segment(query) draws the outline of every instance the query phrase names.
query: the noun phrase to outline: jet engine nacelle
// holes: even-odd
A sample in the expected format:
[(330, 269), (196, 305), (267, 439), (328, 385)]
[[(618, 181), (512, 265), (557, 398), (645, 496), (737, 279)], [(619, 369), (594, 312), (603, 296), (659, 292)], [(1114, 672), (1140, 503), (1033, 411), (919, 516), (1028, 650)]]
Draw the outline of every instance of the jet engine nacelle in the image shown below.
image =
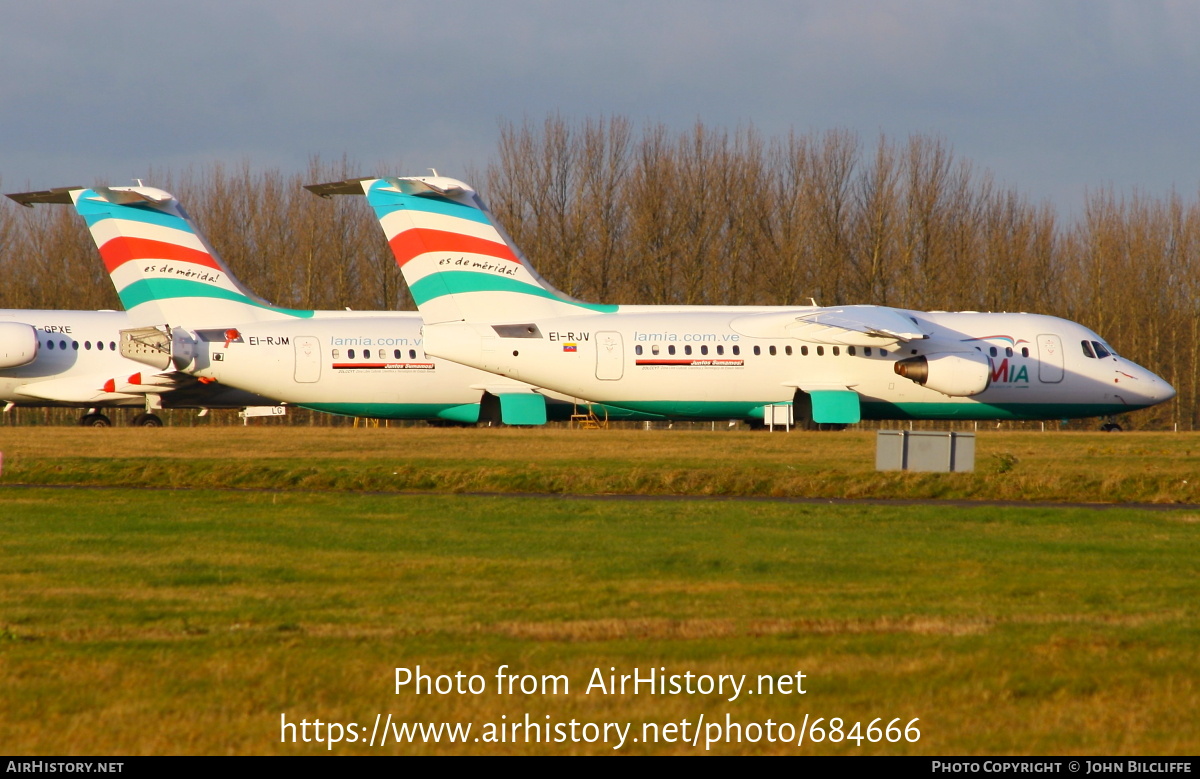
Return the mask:
[(984, 391), (990, 385), (991, 367), (986, 355), (976, 352), (964, 352), (923, 355), (898, 361), (894, 365), (894, 372), (919, 384), (949, 396), (972, 396)]
[(17, 322), (0, 322), (0, 369), (13, 368), (29, 364), (36, 359), (39, 348), (39, 341), (36, 329), (28, 324)]

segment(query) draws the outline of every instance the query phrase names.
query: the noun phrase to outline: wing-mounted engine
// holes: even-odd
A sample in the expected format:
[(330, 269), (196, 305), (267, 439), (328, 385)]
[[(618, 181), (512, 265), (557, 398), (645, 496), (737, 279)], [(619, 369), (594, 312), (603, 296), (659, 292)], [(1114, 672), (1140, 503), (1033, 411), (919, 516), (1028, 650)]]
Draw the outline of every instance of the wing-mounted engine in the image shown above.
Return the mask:
[(177, 370), (185, 370), (191, 366), (195, 359), (196, 343), (191, 334), (183, 328), (179, 327), (172, 330), (166, 325), (121, 330), (120, 351), (121, 355), (163, 371), (173, 366)]
[(929, 338), (914, 320), (895, 309), (866, 305), (831, 308), (801, 309), (793, 311), (758, 313), (739, 316), (730, 322), (731, 329), (744, 336), (760, 338), (791, 338), (811, 343), (854, 346), (873, 346), (890, 347), (897, 343)]
[(932, 353), (913, 357), (897, 361), (894, 365), (895, 373), (920, 385), (949, 396), (962, 397), (979, 394), (989, 387), (991, 376), (991, 366), (987, 357), (977, 351)]
[(19, 322), (0, 322), (0, 369), (14, 368), (29, 364), (36, 359), (39, 348), (39, 341), (36, 329), (30, 325)]

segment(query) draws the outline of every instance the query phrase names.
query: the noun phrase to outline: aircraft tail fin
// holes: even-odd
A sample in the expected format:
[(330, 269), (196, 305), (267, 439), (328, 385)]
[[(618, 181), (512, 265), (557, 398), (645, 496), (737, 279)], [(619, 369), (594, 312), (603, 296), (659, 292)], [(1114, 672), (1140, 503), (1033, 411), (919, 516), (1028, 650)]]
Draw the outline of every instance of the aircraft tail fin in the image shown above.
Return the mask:
[(368, 178), (307, 186), (310, 191), (325, 197), (337, 194), (365, 194), (377, 217), (426, 324), (457, 321), (502, 323), (522, 322), (539, 317), (615, 311), (617, 306), (587, 304), (576, 300), (555, 289), (536, 272), (492, 216), (474, 190), (465, 183), (444, 176)]
[(134, 323), (181, 325), (190, 328), (217, 327), (239, 322), (311, 316), (311, 312), (276, 308), (251, 293), (235, 278), (174, 196), (158, 188), (140, 186), (67, 188), (8, 196), (28, 207), (36, 203), (72, 203), (85, 220), (125, 309)]

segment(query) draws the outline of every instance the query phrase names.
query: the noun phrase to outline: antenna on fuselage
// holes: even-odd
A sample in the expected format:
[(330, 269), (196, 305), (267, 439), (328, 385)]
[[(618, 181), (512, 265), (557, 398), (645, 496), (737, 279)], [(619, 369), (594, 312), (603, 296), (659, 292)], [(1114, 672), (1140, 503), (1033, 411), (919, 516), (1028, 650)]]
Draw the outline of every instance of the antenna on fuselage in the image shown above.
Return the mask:
[(427, 169), (429, 169), (434, 177), (439, 177), (439, 175), (435, 168), (431, 167)]

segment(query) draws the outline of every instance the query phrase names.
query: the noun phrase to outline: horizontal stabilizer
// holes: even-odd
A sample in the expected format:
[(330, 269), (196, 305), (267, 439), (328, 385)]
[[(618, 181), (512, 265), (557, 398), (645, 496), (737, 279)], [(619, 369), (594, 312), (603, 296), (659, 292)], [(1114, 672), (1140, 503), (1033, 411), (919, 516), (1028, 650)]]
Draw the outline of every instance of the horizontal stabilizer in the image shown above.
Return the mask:
[(157, 188), (142, 186), (135, 187), (96, 187), (92, 191), (108, 202), (118, 205), (127, 205), (145, 202), (157, 205), (162, 205), (175, 199), (170, 193)]
[(75, 187), (63, 187), (40, 191), (8, 194), (9, 198), (21, 205), (31, 208), (36, 204), (56, 204), (73, 205), (71, 193), (84, 188), (77, 186)]
[(381, 178), (361, 177), (320, 184), (305, 185), (305, 189), (324, 198), (329, 198), (335, 195), (365, 195), (363, 182), (381, 181), (394, 191), (409, 195), (424, 195), (453, 196), (461, 194), (465, 189), (455, 184), (453, 179), (434, 179), (447, 182), (444, 186), (425, 179), (402, 177), (385, 177)]
[(336, 195), (364, 195), (364, 190), (360, 182), (374, 180), (371, 176), (326, 183), (305, 185), (304, 188), (316, 195), (328, 199)]

